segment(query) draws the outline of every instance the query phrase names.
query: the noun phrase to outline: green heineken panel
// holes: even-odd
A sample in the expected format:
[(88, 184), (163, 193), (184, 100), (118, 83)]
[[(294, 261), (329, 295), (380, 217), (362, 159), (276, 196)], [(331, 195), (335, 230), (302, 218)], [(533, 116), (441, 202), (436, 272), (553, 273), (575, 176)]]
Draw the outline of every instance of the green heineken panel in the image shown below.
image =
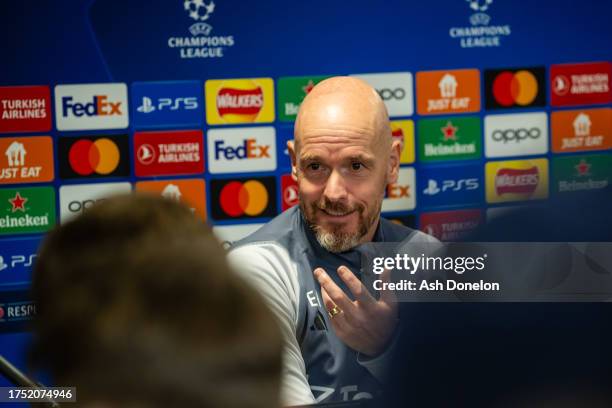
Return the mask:
[(612, 176), (612, 155), (582, 155), (574, 156), (554, 157), (553, 161), (554, 193), (562, 193), (599, 190), (609, 187)]
[(425, 119), (419, 120), (417, 124), (418, 138), (418, 148), (419, 160), (423, 162), (435, 162), (451, 160), (463, 160), (476, 159), (481, 157), (482, 145), (481, 138), (481, 122), (479, 117), (445, 117), (447, 118)]
[(34, 233), (44, 232), (50, 229), (54, 226), (56, 221), (55, 206), (55, 190), (51, 187), (32, 187), (29, 188), (0, 189), (0, 235)]
[(330, 76), (304, 76), (302, 77), (282, 77), (277, 81), (278, 109), (278, 117), (280, 121), (294, 121), (297, 115), (300, 105), (305, 97), (316, 84)]

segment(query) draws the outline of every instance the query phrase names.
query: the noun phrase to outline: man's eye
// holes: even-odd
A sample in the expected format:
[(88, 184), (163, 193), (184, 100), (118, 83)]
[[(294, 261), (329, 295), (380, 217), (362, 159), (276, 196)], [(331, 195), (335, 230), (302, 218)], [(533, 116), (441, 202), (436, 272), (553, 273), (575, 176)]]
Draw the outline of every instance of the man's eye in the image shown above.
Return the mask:
[(361, 170), (363, 168), (363, 164), (359, 162), (354, 162), (351, 164), (352, 170)]
[(319, 170), (320, 168), (320, 164), (318, 163), (312, 163), (308, 165), (308, 169), (313, 170)]

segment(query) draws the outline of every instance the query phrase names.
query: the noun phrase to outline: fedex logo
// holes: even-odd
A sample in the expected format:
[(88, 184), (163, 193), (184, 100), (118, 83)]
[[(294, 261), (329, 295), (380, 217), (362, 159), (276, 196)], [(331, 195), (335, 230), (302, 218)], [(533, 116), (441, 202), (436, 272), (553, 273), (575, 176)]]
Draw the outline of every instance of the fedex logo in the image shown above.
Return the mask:
[(208, 145), (208, 160), (209, 170), (211, 174), (263, 171), (276, 171), (276, 135), (274, 127), (255, 127), (253, 128), (213, 129), (208, 131), (207, 141)]
[(243, 141), (243, 144), (235, 148), (231, 146), (227, 146), (224, 140), (215, 141), (215, 160), (219, 160), (222, 155), (226, 160), (241, 159), (249, 159), (270, 158), (270, 145), (258, 145), (256, 139), (251, 138)]
[(121, 102), (114, 102), (108, 101), (108, 95), (95, 95), (90, 103), (82, 103), (74, 102), (74, 97), (62, 97), (62, 117), (68, 117), (71, 112), (75, 117), (80, 117), (84, 115), (89, 116), (95, 116), (99, 115), (103, 116), (110, 115), (121, 115)]
[(128, 127), (127, 96), (127, 88), (125, 84), (119, 83), (106, 84), (61, 85), (55, 86), (55, 103), (57, 108), (56, 117), (56, 125), (59, 130), (119, 129)]
[(385, 197), (382, 204), (382, 211), (387, 212), (408, 211), (413, 210), (416, 206), (415, 181), (415, 169), (411, 167), (403, 167), (399, 169), (398, 179), (396, 183), (387, 185)]

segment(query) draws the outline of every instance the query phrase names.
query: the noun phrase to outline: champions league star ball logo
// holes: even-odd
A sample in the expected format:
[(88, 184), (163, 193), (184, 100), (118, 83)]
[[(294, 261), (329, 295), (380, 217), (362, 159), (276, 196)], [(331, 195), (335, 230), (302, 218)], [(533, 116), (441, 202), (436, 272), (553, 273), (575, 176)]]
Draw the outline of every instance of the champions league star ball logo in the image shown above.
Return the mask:
[(478, 12), (483, 12), (487, 10), (489, 6), (493, 3), (493, 0), (466, 0), (469, 4), (471, 9)]
[(205, 4), (204, 0), (184, 0), (184, 8), (189, 14), (191, 18), (197, 21), (206, 21), (214, 11), (215, 4), (212, 0), (209, 4)]
[(470, 8), (476, 12), (476, 13), (471, 16), (470, 19), (471, 24), (475, 26), (480, 25), (488, 25), (490, 21), (490, 16), (484, 13), (489, 7), (493, 2), (493, 0), (466, 0), (469, 4)]

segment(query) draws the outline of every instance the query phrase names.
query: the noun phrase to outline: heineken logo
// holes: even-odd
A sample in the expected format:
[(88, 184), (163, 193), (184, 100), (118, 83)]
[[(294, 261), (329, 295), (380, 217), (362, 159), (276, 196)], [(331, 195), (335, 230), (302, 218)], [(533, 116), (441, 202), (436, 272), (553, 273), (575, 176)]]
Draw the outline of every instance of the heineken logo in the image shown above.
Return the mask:
[(556, 193), (564, 193), (604, 189), (609, 186), (612, 175), (612, 166), (608, 155), (590, 155), (588, 156), (560, 157), (553, 160), (554, 173), (556, 177)]
[(38, 188), (6, 189), (0, 190), (0, 234), (12, 234), (44, 232), (52, 228), (55, 223), (55, 193), (53, 187), (42, 187)]
[(480, 136), (481, 128), (479, 118), (473, 117), (463, 117), (465, 118), (442, 119), (426, 119), (419, 121), (419, 149), (422, 161), (433, 161), (467, 159), (474, 159), (480, 157), (481, 153), (481, 147)]
[(311, 77), (283, 77), (278, 80), (278, 116), (281, 121), (294, 121), (296, 117), (303, 99), (309, 94), (316, 84), (327, 78), (326, 76), (315, 76)]

